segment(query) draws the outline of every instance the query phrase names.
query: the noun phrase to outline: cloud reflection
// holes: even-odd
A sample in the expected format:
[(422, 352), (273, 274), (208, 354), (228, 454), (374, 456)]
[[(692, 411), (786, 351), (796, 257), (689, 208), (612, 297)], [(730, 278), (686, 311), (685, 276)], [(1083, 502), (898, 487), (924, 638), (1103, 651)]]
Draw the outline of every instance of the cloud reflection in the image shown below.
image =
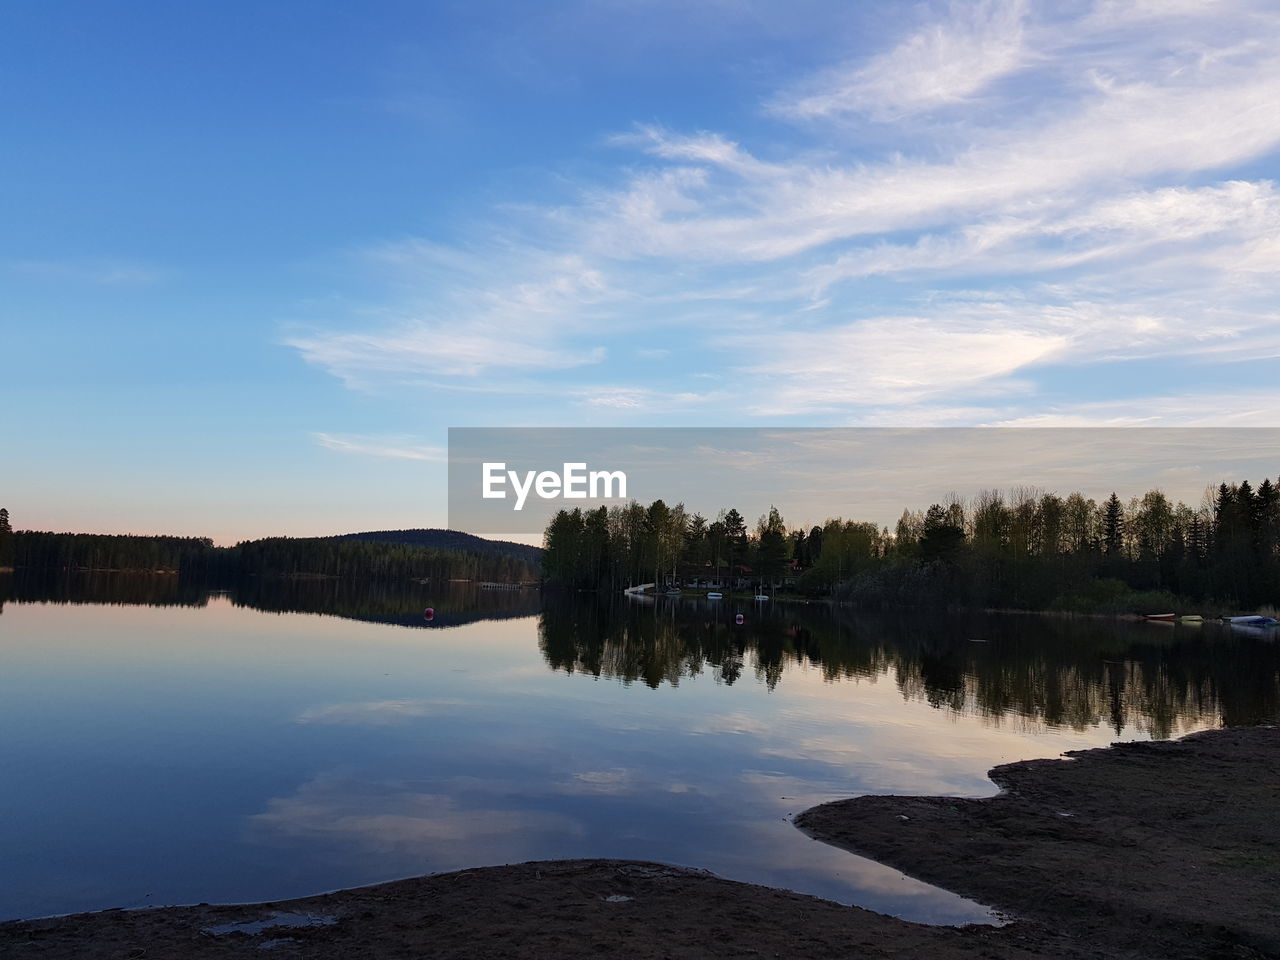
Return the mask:
[(353, 845), (380, 854), (394, 854), (401, 857), (424, 858), (437, 869), (534, 856), (548, 845), (548, 836), (572, 837), (581, 835), (584, 829), (568, 815), (543, 811), (469, 805), (460, 793), (437, 792), (450, 789), (447, 783), (433, 783), (430, 790), (412, 781), (361, 781), (322, 776), (303, 784), (293, 796), (270, 799), (267, 810), (251, 817), (251, 823), (277, 836), (311, 842), (326, 841), (345, 847)]
[(451, 711), (465, 705), (460, 700), (390, 699), (381, 701), (345, 702), (310, 708), (299, 715), (294, 721), (301, 724), (318, 723), (364, 725), (387, 725), (403, 723), (413, 720), (442, 713), (447, 708)]

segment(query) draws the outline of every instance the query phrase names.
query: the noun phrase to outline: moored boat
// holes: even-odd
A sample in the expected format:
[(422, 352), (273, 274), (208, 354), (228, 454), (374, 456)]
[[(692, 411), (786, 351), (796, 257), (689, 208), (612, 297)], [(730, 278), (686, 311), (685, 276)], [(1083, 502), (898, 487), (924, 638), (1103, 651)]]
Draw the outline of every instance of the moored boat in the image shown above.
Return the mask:
[(1151, 621), (1173, 622), (1176, 618), (1176, 614), (1172, 613), (1162, 613), (1158, 614), (1144, 614), (1143, 619)]

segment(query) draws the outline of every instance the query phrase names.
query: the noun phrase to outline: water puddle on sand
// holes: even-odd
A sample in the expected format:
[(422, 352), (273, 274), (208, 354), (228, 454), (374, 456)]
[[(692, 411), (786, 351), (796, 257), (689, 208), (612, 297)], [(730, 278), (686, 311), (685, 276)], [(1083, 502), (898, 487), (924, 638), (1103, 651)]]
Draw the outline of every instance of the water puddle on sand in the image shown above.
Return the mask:
[(330, 926), (337, 923), (337, 918), (333, 916), (317, 915), (294, 912), (275, 912), (269, 918), (253, 921), (231, 922), (203, 928), (203, 932), (216, 936), (221, 936), (239, 933), (255, 936), (269, 929), (282, 928), (308, 928)]

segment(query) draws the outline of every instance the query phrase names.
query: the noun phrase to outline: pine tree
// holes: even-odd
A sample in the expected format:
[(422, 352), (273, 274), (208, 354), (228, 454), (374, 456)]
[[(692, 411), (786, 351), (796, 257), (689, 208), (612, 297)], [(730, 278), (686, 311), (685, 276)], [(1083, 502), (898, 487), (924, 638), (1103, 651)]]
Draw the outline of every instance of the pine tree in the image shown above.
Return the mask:
[(730, 508), (723, 518), (726, 543), (726, 558), (729, 569), (729, 584), (731, 588), (735, 580), (735, 565), (741, 563), (745, 555), (747, 543), (746, 524), (741, 514), (734, 508)]
[(1124, 512), (1123, 507), (1114, 491), (1102, 508), (1102, 528), (1104, 553), (1111, 559), (1119, 559), (1123, 548), (1124, 526)]
[(760, 518), (757, 527), (759, 549), (759, 572), (761, 580), (776, 586), (777, 579), (781, 577), (787, 565), (789, 544), (786, 535), (785, 525), (776, 507), (771, 506), (767, 515)]
[(0, 507), (0, 567), (8, 567), (13, 565), (14, 542), (8, 510)]
[(950, 521), (947, 511), (942, 505), (935, 503), (927, 509), (923, 525), (923, 534), (919, 543), (920, 558), (926, 563), (934, 561), (953, 562), (964, 544), (965, 540), (964, 530)]

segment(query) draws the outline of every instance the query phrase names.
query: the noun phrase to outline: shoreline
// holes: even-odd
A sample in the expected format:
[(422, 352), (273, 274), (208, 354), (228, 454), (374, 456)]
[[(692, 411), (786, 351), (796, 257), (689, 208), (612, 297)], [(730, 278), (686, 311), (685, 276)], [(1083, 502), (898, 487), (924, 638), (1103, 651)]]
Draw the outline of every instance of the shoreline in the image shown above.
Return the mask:
[(1204, 731), (1173, 741), (1137, 742), (998, 766), (989, 773), (1001, 792), (988, 798), (865, 796), (819, 805), (797, 816), (795, 825), (810, 835), (990, 906), (1012, 918), (1007, 926), (929, 927), (806, 895), (723, 879), (705, 871), (636, 861), (562, 860), (468, 869), (289, 900), (250, 904), (116, 909), (0, 924), (0, 957), (86, 958), (203, 957), (307, 957), (585, 957), (606, 954), (638, 958), (722, 956), (971, 958), (976, 957), (1259, 958), (1280, 956), (1280, 927), (1274, 919), (1275, 890), (1280, 881), (1280, 840), (1274, 827), (1275, 797), (1280, 795), (1280, 728), (1270, 726)]

